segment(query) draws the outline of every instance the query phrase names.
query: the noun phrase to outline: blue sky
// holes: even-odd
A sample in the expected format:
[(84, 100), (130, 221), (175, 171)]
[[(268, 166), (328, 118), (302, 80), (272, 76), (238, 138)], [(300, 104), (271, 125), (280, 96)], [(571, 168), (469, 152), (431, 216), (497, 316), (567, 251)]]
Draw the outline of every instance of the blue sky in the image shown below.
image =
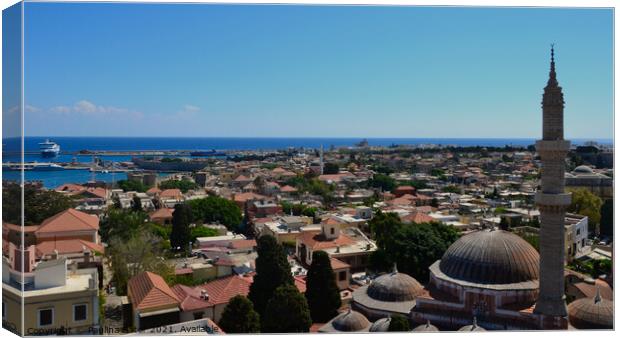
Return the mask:
[(557, 9), (291, 6), (27, 3), (25, 10), (25, 65), (26, 135), (65, 136), (152, 136), (369, 137), (540, 137), (542, 116), (540, 103), (549, 68), (549, 43), (555, 42), (558, 77), (566, 98), (565, 127), (567, 138), (613, 138), (612, 11), (604, 9)]

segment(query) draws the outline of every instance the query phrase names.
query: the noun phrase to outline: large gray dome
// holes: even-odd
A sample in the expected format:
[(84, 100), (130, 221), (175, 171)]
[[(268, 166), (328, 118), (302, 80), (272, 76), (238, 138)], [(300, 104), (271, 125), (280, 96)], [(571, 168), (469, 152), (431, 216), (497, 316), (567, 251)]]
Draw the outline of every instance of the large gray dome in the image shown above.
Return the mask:
[(448, 248), (441, 259), (439, 267), (444, 274), (454, 279), (481, 284), (511, 284), (539, 279), (539, 254), (530, 244), (517, 235), (503, 230), (482, 230), (464, 236), (459, 239)]
[(386, 317), (378, 320), (374, 322), (371, 326), (369, 330), (371, 332), (388, 332), (391, 320), (391, 317)]
[(378, 277), (372, 281), (367, 290), (368, 296), (374, 299), (382, 301), (393, 302), (411, 301), (424, 292), (421, 284), (414, 278), (406, 274), (396, 272), (392, 272)]
[(370, 325), (371, 325), (367, 318), (362, 314), (356, 311), (350, 310), (346, 312), (342, 313), (332, 320), (332, 327), (338, 331), (347, 332), (365, 331), (369, 329)]
[(575, 168), (574, 171), (576, 173), (592, 174), (593, 172), (592, 168), (591, 167), (584, 165), (582, 165)]
[(583, 298), (573, 301), (568, 305), (569, 319), (571, 325), (578, 329), (612, 329), (614, 317), (613, 314), (613, 302), (602, 298), (599, 291), (597, 289), (597, 294), (594, 299), (590, 298)]
[(430, 323), (430, 321), (427, 321), (427, 323), (418, 326), (413, 329), (412, 332), (436, 332), (440, 330), (435, 326)]

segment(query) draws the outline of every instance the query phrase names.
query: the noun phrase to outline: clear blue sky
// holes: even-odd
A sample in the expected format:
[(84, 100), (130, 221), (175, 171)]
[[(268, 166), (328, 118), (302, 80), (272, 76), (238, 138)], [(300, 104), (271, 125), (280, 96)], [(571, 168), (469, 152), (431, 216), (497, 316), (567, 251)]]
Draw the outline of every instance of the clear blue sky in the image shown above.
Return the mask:
[(125, 4), (72, 4), (26, 3), (25, 16), (25, 49), (26, 135), (77, 136), (193, 136), (404, 137), (539, 137), (541, 133), (541, 95), (549, 73), (549, 43), (555, 42), (558, 78), (566, 96), (565, 127), (567, 138), (613, 138), (612, 11), (608, 9), (564, 9), (270, 6)]

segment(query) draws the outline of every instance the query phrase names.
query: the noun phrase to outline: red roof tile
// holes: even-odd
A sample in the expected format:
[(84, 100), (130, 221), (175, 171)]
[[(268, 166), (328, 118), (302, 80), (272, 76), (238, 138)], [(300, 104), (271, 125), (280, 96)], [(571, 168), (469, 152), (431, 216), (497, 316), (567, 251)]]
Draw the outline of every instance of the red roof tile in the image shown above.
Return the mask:
[(99, 217), (92, 215), (70, 208), (51, 217), (43, 221), (36, 233), (65, 232), (92, 230), (99, 230)]
[(341, 234), (338, 238), (330, 240), (326, 239), (324, 235), (320, 232), (308, 231), (309, 232), (304, 232), (298, 237), (302, 243), (314, 250), (318, 250), (337, 247), (340, 246), (351, 245), (355, 243), (355, 241), (345, 235)]
[(67, 239), (69, 240), (46, 241), (36, 245), (36, 251), (37, 257), (42, 257), (46, 255), (50, 255), (54, 253), (54, 250), (57, 250), (59, 254), (63, 255), (72, 254), (83, 253), (85, 249), (96, 252), (100, 253), (104, 253), (104, 247), (96, 243), (79, 239)]
[(179, 305), (180, 301), (178, 297), (166, 283), (162, 277), (151, 272), (142, 272), (129, 280), (128, 285), (128, 290), (134, 308), (142, 310), (170, 305)]
[(248, 278), (235, 275), (215, 280), (197, 287), (198, 290), (205, 290), (209, 297), (209, 302), (213, 304), (226, 304), (233, 297), (239, 295), (247, 296), (252, 282)]

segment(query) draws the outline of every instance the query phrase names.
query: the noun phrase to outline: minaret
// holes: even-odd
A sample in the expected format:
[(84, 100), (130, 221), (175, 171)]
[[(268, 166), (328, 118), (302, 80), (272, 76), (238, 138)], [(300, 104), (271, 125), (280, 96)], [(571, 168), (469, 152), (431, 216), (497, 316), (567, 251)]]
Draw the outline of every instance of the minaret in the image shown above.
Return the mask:
[(320, 149), (320, 175), (323, 175), (324, 173), (324, 155), (323, 144), (321, 144)]
[(563, 118), (564, 102), (562, 89), (558, 84), (556, 77), (554, 54), (554, 49), (552, 44), (551, 53), (551, 67), (547, 84), (544, 90), (542, 105), (543, 115), (543, 139), (536, 142), (536, 148), (542, 162), (541, 177), (541, 187), (534, 198), (540, 211), (541, 228), (540, 233), (540, 282), (539, 295), (535, 307), (534, 312), (541, 315), (541, 329), (567, 329), (567, 309), (564, 293), (564, 259), (565, 255), (564, 236), (565, 210), (571, 202), (571, 194), (564, 192), (565, 178), (565, 158), (571, 142), (563, 139)]

